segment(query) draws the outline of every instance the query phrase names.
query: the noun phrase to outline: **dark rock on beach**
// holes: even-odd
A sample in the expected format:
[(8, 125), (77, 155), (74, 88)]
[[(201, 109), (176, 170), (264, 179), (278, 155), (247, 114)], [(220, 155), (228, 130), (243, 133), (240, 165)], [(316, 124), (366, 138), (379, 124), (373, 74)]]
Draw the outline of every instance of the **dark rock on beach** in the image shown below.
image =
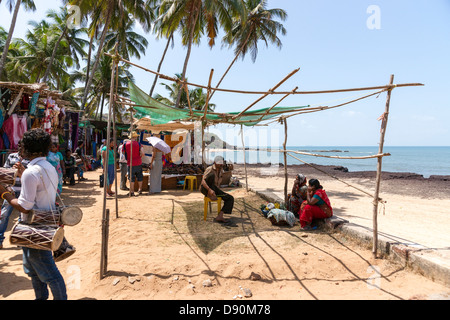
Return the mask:
[[(382, 172), (381, 179), (381, 184), (382, 192), (389, 192), (394, 194), (407, 195), (414, 195), (420, 198), (447, 198), (450, 193), (450, 176), (435, 175), (428, 178), (423, 177), (423, 175), (406, 172)], [(304, 164), (299, 165), (288, 165), (289, 184), (293, 181), (295, 175), (300, 173), (305, 175), (308, 179), (315, 178), (324, 181), (337, 178), (343, 181), (354, 182), (364, 186), (370, 190), (374, 190), (376, 175), (376, 171), (348, 171), (346, 167), (327, 165), (320, 165), (312, 164), (314, 167)], [(273, 167), (273, 165), (267, 164), (247, 164), (248, 175), (270, 179), (268, 175), (263, 173), (261, 169)], [(240, 177), (244, 175), (244, 167), (242, 164), (234, 165), (233, 175)], [(284, 165), (280, 163), (279, 165), (274, 165), (280, 169), (275, 171), (274, 176), (284, 177)], [(326, 188), (326, 182), (322, 185)], [(292, 188), (290, 184), (288, 188)]]

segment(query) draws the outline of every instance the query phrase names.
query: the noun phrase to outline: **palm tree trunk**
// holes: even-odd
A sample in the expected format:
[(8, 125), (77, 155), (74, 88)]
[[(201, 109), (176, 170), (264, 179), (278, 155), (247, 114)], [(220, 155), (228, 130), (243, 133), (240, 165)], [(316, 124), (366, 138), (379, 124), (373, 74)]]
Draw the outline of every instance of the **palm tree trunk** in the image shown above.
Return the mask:
[(103, 115), (104, 103), (105, 99), (105, 95), (103, 92), (102, 96), (102, 100), (101, 105), (100, 113), (99, 117), (100, 116), (99, 120), (102, 121), (103, 119)]
[(109, 7), (108, 10), (107, 17), (102, 34), (100, 41), (98, 50), (93, 68), (89, 76), (89, 77), (85, 90), (82, 102), (81, 109), (82, 110), (84, 111), (87, 99), (87, 96), (90, 89), (91, 83), (92, 85), (94, 75), (98, 67), (101, 57), (105, 39), (110, 23), (112, 16), (113, 10), (113, 6), (114, 2), (110, 1)]
[(56, 56), (57, 50), (59, 47), (61, 41), (65, 35), (68, 29), (68, 28), (67, 24), (63, 32), (59, 38), (53, 50), (51, 58), (47, 68), (43, 77), (41, 80), (41, 82), (45, 83), (50, 73), (51, 68), (54, 60)]
[(16, 3), (14, 12), (10, 28), (7, 39), (5, 43), (3, 53), (0, 62), (0, 77), (2, 75), (7, 56), (14, 31), (18, 14), (22, 0), (17, 0)]
[[(169, 47), (170, 43), (173, 38), (173, 31), (168, 38), (168, 40), (160, 62), (158, 66), (157, 72), (159, 73), (161, 69), (162, 65)], [(155, 78), (151, 89), (149, 95), (151, 97), (155, 88), (158, 79), (158, 75), (155, 75)]]
[[(195, 32), (195, 26), (197, 22), (199, 15), (199, 11), (200, 10), (196, 9), (195, 17), (192, 22), (190, 31), (189, 38), (188, 48), (184, 64), (183, 71), (181, 77), (182, 81), (185, 81), (185, 77), (187, 69), (188, 62), (190, 57), (193, 40), (194, 30)], [(179, 88), (176, 102), (175, 107), (178, 108), (180, 101), (182, 92), (183, 92), (182, 88)]]
[(86, 78), (85, 85), (87, 88), (88, 79), (89, 73), (90, 75), (90, 71), (91, 57), (92, 53), (93, 41), (95, 37), (95, 32), (94, 35), (91, 37), (89, 47), (88, 56), (87, 65)]
[[(241, 47), (233, 60), (225, 72), (216, 86), (216, 88), (218, 88), (222, 82), (225, 77), (228, 73), (231, 68), (237, 60), (239, 56), (240, 55), (247, 44), (249, 40), (253, 30), (253, 27), (252, 27), (248, 34), (248, 35), (244, 43)], [(215, 89), (211, 94), (210, 98), (210, 100), (216, 91)]]

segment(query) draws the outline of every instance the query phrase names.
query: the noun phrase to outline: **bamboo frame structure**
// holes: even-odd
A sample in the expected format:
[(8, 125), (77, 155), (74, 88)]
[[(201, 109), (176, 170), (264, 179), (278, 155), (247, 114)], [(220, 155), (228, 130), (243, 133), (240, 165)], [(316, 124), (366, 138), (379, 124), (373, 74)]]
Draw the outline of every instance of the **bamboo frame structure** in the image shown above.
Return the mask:
[[(373, 248), (372, 252), (374, 257), (377, 258), (378, 238), (378, 224), (377, 220), (378, 208), (378, 202), (377, 200), (379, 195), (382, 169), (382, 161), (383, 157), (379, 157), (377, 163), (377, 171), (375, 189), (373, 206)], [(388, 119), (390, 104), (392, 90), (389, 90), (387, 94), (386, 104), (384, 113), (382, 116), (381, 132), (380, 137), (379, 150), (379, 154), (383, 153), (384, 142)], [(390, 83), (392, 86), (394, 79), (394, 75), (391, 75), (390, 79)]]
[(248, 182), (248, 178), (246, 162), (246, 150), (245, 145), (244, 134), (243, 125), (241, 125), (241, 136), (243, 149), (244, 163), (244, 167), (246, 183), (246, 190), (248, 193), (249, 189)]
[[(294, 93), (286, 91), (248, 91), (232, 89), (228, 89), (216, 88), (212, 87), (211, 90), (231, 93), (250, 94), (259, 95), (268, 94), (272, 95), (283, 94), (281, 95), (291, 94), (291, 93), (296, 95), (301, 94), (319, 94), (338, 93), (342, 92), (363, 91), (370, 91), (375, 90), (390, 89), (402, 87), (419, 86), (425, 85), (421, 83), (405, 83), (403, 84), (396, 84), (379, 86), (363, 87), (343, 89), (326, 90), (310, 91), (297, 91)], [(132, 62), (122, 58), (119, 60), (125, 63), (139, 68), (143, 70), (157, 75), (161, 78), (167, 80), (200, 88), (207, 89), (209, 88), (204, 85), (192, 83), (187, 81), (182, 81), (166, 75), (159, 73), (136, 64)], [(104, 54), (109, 56), (113, 56), (112, 54), (104, 53)]]
[[(108, 177), (109, 152), (111, 137), (111, 115), (114, 109), (114, 94), (116, 65), (118, 64), (117, 60), (113, 58), (113, 62), (111, 70), (110, 100), (109, 107), (108, 117), (107, 132), (107, 142), (106, 155), (103, 164), (104, 186), (103, 203), (102, 226), (102, 248), (100, 266), (100, 279), (102, 279), (106, 276), (107, 268), (108, 246), (107, 247), (109, 230), (108, 231), (109, 221), (109, 209), (106, 208), (106, 201)], [(117, 197), (117, 192), (114, 196)], [(116, 170), (114, 170), (115, 174), (116, 176)], [(117, 43), (116, 46), (117, 49)]]
[[(275, 86), (268, 91), (263, 92), (257, 91), (249, 91), (214, 88), (211, 87), (211, 82), (214, 70), (211, 70), (208, 86), (198, 85), (170, 77), (135, 64), (118, 56), (116, 51), (115, 55), (104, 53), (106, 55), (113, 57), (114, 66), (121, 61), (125, 63), (139, 68), (159, 76), (161, 78), (175, 82), (183, 87), (187, 90), (188, 85), (194, 86), (208, 90), (207, 100), (202, 118), (202, 161), (204, 164), (204, 131), (208, 123), (207, 119), (209, 98), (212, 90), (214, 92), (218, 91), (231, 93), (250, 94), (256, 94), (263, 95), (237, 115), (230, 117), (225, 117), (219, 120), (209, 121), (211, 123), (221, 123), (230, 124), (229, 119), (235, 120), (240, 117), (253, 106), (265, 98), (270, 95), (281, 94), (285, 96), (280, 101), (267, 111), (260, 114), (262, 119), (277, 105), (289, 95), (308, 94), (322, 94), (343, 92), (360, 91), (379, 90), (379, 91), (339, 105), (331, 107), (324, 107), (304, 108), (288, 112), (284, 111), (276, 112), (281, 115), (278, 120), (284, 124), (285, 134), (285, 139), (283, 145), (285, 176), (285, 186), (284, 190), (285, 198), (287, 202), (287, 183), (288, 179), (287, 170), (287, 155), (304, 162), (290, 153), (305, 154), (307, 153), (297, 152), (291, 150), (287, 150), (287, 118), (298, 114), (321, 111), (349, 104), (386, 91), (388, 92), (385, 110), (382, 124), (379, 151), (377, 155), (361, 157), (349, 157), (325, 156), (325, 157), (341, 159), (364, 159), (377, 157), (378, 161), (377, 167), (376, 188), (373, 202), (374, 206), (373, 213), (373, 254), (376, 258), (377, 252), (378, 233), (377, 218), (377, 214), (378, 202), (383, 201), (379, 198), (382, 164), (382, 158), (391, 154), (383, 153), (384, 140), (387, 124), (391, 94), (394, 88), (416, 86), (424, 86), (420, 83), (393, 84), (394, 76), (392, 74), (389, 85), (346, 89), (313, 91), (297, 91), (298, 87), (289, 92), (280, 91), (276, 91), (282, 84), (301, 69), (296, 69), (289, 74)], [(241, 124), (241, 130), (244, 158), (244, 168), (246, 168), (245, 149), (245, 145), (243, 131), (243, 124), (254, 122), (254, 121), (237, 121), (231, 124)], [(110, 137), (110, 124), (111, 111), (108, 116), (108, 142)], [(106, 225), (107, 214), (106, 211), (106, 202), (104, 199), (104, 225)], [(101, 264), (101, 277), (106, 271), (104, 264)], [(120, 103), (130, 105), (132, 110), (135, 105), (126, 101)], [(189, 105), (191, 117), (188, 119), (193, 120), (193, 113), (190, 105)], [(111, 96), (113, 96), (113, 88), (114, 84), (112, 79), (111, 88)], [(133, 127), (133, 121), (131, 121), (130, 133)], [(246, 185), (248, 190), (247, 172), (246, 174)], [(308, 154), (306, 155), (321, 156), (316, 154)], [(129, 99), (125, 98), (125, 100), (132, 101)], [(114, 67), (112, 73), (114, 76)], [(287, 116), (286, 113), (292, 113)], [(103, 251), (102, 253), (102, 262), (103, 260)], [(110, 108), (112, 107), (113, 103), (111, 103)]]

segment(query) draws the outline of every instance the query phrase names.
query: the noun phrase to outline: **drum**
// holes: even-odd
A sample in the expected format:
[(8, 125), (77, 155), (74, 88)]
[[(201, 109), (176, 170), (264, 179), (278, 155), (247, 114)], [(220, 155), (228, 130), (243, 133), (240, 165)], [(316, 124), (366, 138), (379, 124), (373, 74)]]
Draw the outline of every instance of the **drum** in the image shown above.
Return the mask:
[(78, 166), (83, 164), (83, 163), (82, 159), (78, 158), (76, 158), (76, 165)]
[(57, 226), (61, 224), (61, 211), (60, 209), (56, 209), (52, 211), (38, 210), (35, 209), (28, 213), (28, 216), (24, 223), (29, 224), (46, 225), (50, 225)]
[(57, 250), (53, 252), (53, 255), (55, 262), (59, 262), (65, 259), (66, 259), (72, 255), (76, 252), (76, 249), (71, 245), (69, 243), (66, 239), (67, 238), (64, 238), (61, 245)]
[(52, 211), (38, 210), (33, 210), (28, 214), (28, 218), (23, 222), (27, 224), (42, 225), (50, 225), (57, 226), (61, 224), (68, 226), (74, 226), (81, 222), (83, 214), (80, 208), (72, 206), (65, 207), (60, 207)]
[(83, 215), (83, 213), (80, 208), (73, 206), (69, 206), (65, 207), (61, 207), (60, 209), (61, 213), (61, 218), (60, 220), (62, 224), (69, 226), (74, 226), (81, 222)]
[(2, 183), (6, 185), (12, 186), (16, 183), (17, 173), (18, 172), (16, 169), (10, 168), (4, 168), (0, 167), (0, 183)]
[(64, 238), (64, 229), (55, 226), (33, 225), (29, 225), (18, 223), (13, 227), (10, 236), (10, 243), (14, 245), (36, 249), (43, 250), (52, 251), (56, 251), (60, 247), (62, 242)]

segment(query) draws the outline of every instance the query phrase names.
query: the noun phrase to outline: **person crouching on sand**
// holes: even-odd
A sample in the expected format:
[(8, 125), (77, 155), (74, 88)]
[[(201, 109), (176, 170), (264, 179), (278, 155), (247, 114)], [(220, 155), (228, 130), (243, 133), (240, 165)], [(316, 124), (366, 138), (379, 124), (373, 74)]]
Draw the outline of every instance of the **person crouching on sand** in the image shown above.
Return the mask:
[(222, 156), (217, 156), (214, 161), (214, 164), (205, 170), (201, 184), (201, 193), (207, 197), (214, 201), (217, 200), (217, 197), (221, 197), (224, 202), (223, 206), (220, 213), (218, 215), (214, 220), (216, 222), (225, 223), (230, 221), (224, 218), (223, 214), (231, 214), (234, 206), (234, 197), (226, 193), (219, 189), (222, 180), (224, 160)]
[(296, 216), (298, 216), (300, 211), (301, 205), (307, 198), (307, 181), (305, 176), (301, 174), (297, 174), (296, 178), (293, 185), (292, 192), (288, 194), (286, 204), (287, 202), (287, 209), (291, 212)]
[(303, 202), (300, 211), (300, 224), (302, 229), (307, 230), (311, 229), (311, 223), (313, 219), (321, 219), (330, 218), (333, 214), (331, 204), (325, 191), (317, 179), (310, 179), (308, 185), (307, 200)]

